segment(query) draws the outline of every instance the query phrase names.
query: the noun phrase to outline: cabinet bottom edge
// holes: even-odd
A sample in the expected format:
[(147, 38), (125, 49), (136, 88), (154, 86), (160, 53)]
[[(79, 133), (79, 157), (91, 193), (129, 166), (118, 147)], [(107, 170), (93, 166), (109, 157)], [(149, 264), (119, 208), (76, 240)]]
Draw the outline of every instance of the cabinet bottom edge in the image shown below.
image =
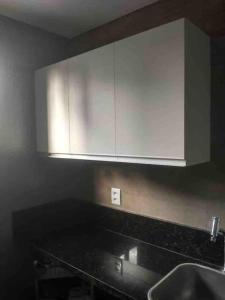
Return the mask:
[(143, 164), (158, 165), (171, 166), (175, 166), (184, 167), (188, 165), (186, 160), (182, 159), (164, 158), (160, 158), (140, 157), (116, 156), (100, 155), (87, 155), (67, 154), (57, 154), (53, 153), (55, 154), (50, 154), (47, 156), (51, 158), (68, 159), (86, 160), (99, 161), (113, 162), (130, 163)]

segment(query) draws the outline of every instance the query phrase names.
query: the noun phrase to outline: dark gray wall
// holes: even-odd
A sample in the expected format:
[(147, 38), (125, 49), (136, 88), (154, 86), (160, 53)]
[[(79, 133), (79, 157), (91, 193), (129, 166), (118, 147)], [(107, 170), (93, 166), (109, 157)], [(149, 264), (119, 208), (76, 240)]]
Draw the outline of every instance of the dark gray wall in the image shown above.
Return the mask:
[[(4, 17), (0, 17), (0, 286), (0, 299), (4, 300), (3, 291), (13, 292), (16, 278), (22, 281), (23, 271), (19, 265), (19, 259), (12, 246), (12, 211), (17, 210), (70, 196), (80, 196), (84, 198), (82, 186), (86, 181), (87, 174), (84, 163), (73, 161), (46, 159), (38, 157), (36, 152), (35, 129), (34, 92), (34, 70), (38, 68), (62, 59), (67, 56), (67, 40), (56, 35), (50, 34)], [(7, 281), (8, 287), (3, 290), (3, 286)], [(6, 299), (16, 299), (7, 295)], [(81, 176), (80, 172), (81, 166), (83, 172)]]

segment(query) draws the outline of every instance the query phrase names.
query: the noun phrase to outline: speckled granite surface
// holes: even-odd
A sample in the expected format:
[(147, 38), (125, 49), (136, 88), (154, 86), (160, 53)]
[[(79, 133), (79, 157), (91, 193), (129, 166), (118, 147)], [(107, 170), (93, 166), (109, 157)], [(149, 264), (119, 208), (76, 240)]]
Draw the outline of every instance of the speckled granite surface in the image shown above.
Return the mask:
[[(223, 257), (223, 241), (220, 237), (215, 245), (209, 242), (209, 233), (165, 222), (142, 217), (102, 207), (100, 207), (96, 210), (98, 217), (93, 221), (83, 223), (71, 228), (65, 228), (46, 235), (33, 243), (35, 250), (50, 258), (60, 263), (71, 271), (77, 272), (95, 282), (119, 293), (130, 299), (146, 299), (148, 289), (154, 285), (158, 280), (172, 269), (179, 264), (187, 262), (201, 263), (216, 268), (222, 265)], [(118, 265), (122, 267), (118, 272)]]

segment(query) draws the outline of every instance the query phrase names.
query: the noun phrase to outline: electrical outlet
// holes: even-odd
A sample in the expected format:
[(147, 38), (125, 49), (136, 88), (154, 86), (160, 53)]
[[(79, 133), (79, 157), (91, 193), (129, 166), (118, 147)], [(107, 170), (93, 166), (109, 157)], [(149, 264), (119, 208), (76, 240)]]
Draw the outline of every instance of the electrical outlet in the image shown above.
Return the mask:
[(116, 256), (115, 260), (115, 264), (114, 268), (115, 266), (115, 271), (121, 275), (123, 274), (123, 260), (121, 258), (117, 258)]
[(111, 203), (115, 205), (121, 205), (121, 190), (117, 188), (111, 188)]

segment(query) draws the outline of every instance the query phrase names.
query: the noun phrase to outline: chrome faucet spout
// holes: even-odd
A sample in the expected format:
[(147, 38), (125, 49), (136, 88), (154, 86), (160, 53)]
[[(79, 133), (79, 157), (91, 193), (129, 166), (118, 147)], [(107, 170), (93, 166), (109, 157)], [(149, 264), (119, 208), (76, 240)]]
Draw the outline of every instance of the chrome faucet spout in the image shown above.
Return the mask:
[(217, 237), (219, 232), (220, 226), (220, 218), (218, 217), (212, 217), (212, 223), (210, 235), (210, 239), (212, 242), (216, 242)]
[(220, 218), (218, 217), (212, 217), (212, 221), (210, 233), (210, 241), (215, 243), (218, 235), (222, 235), (223, 239), (223, 251), (224, 255), (223, 266), (221, 271), (225, 273), (225, 232), (222, 230), (220, 230)]

